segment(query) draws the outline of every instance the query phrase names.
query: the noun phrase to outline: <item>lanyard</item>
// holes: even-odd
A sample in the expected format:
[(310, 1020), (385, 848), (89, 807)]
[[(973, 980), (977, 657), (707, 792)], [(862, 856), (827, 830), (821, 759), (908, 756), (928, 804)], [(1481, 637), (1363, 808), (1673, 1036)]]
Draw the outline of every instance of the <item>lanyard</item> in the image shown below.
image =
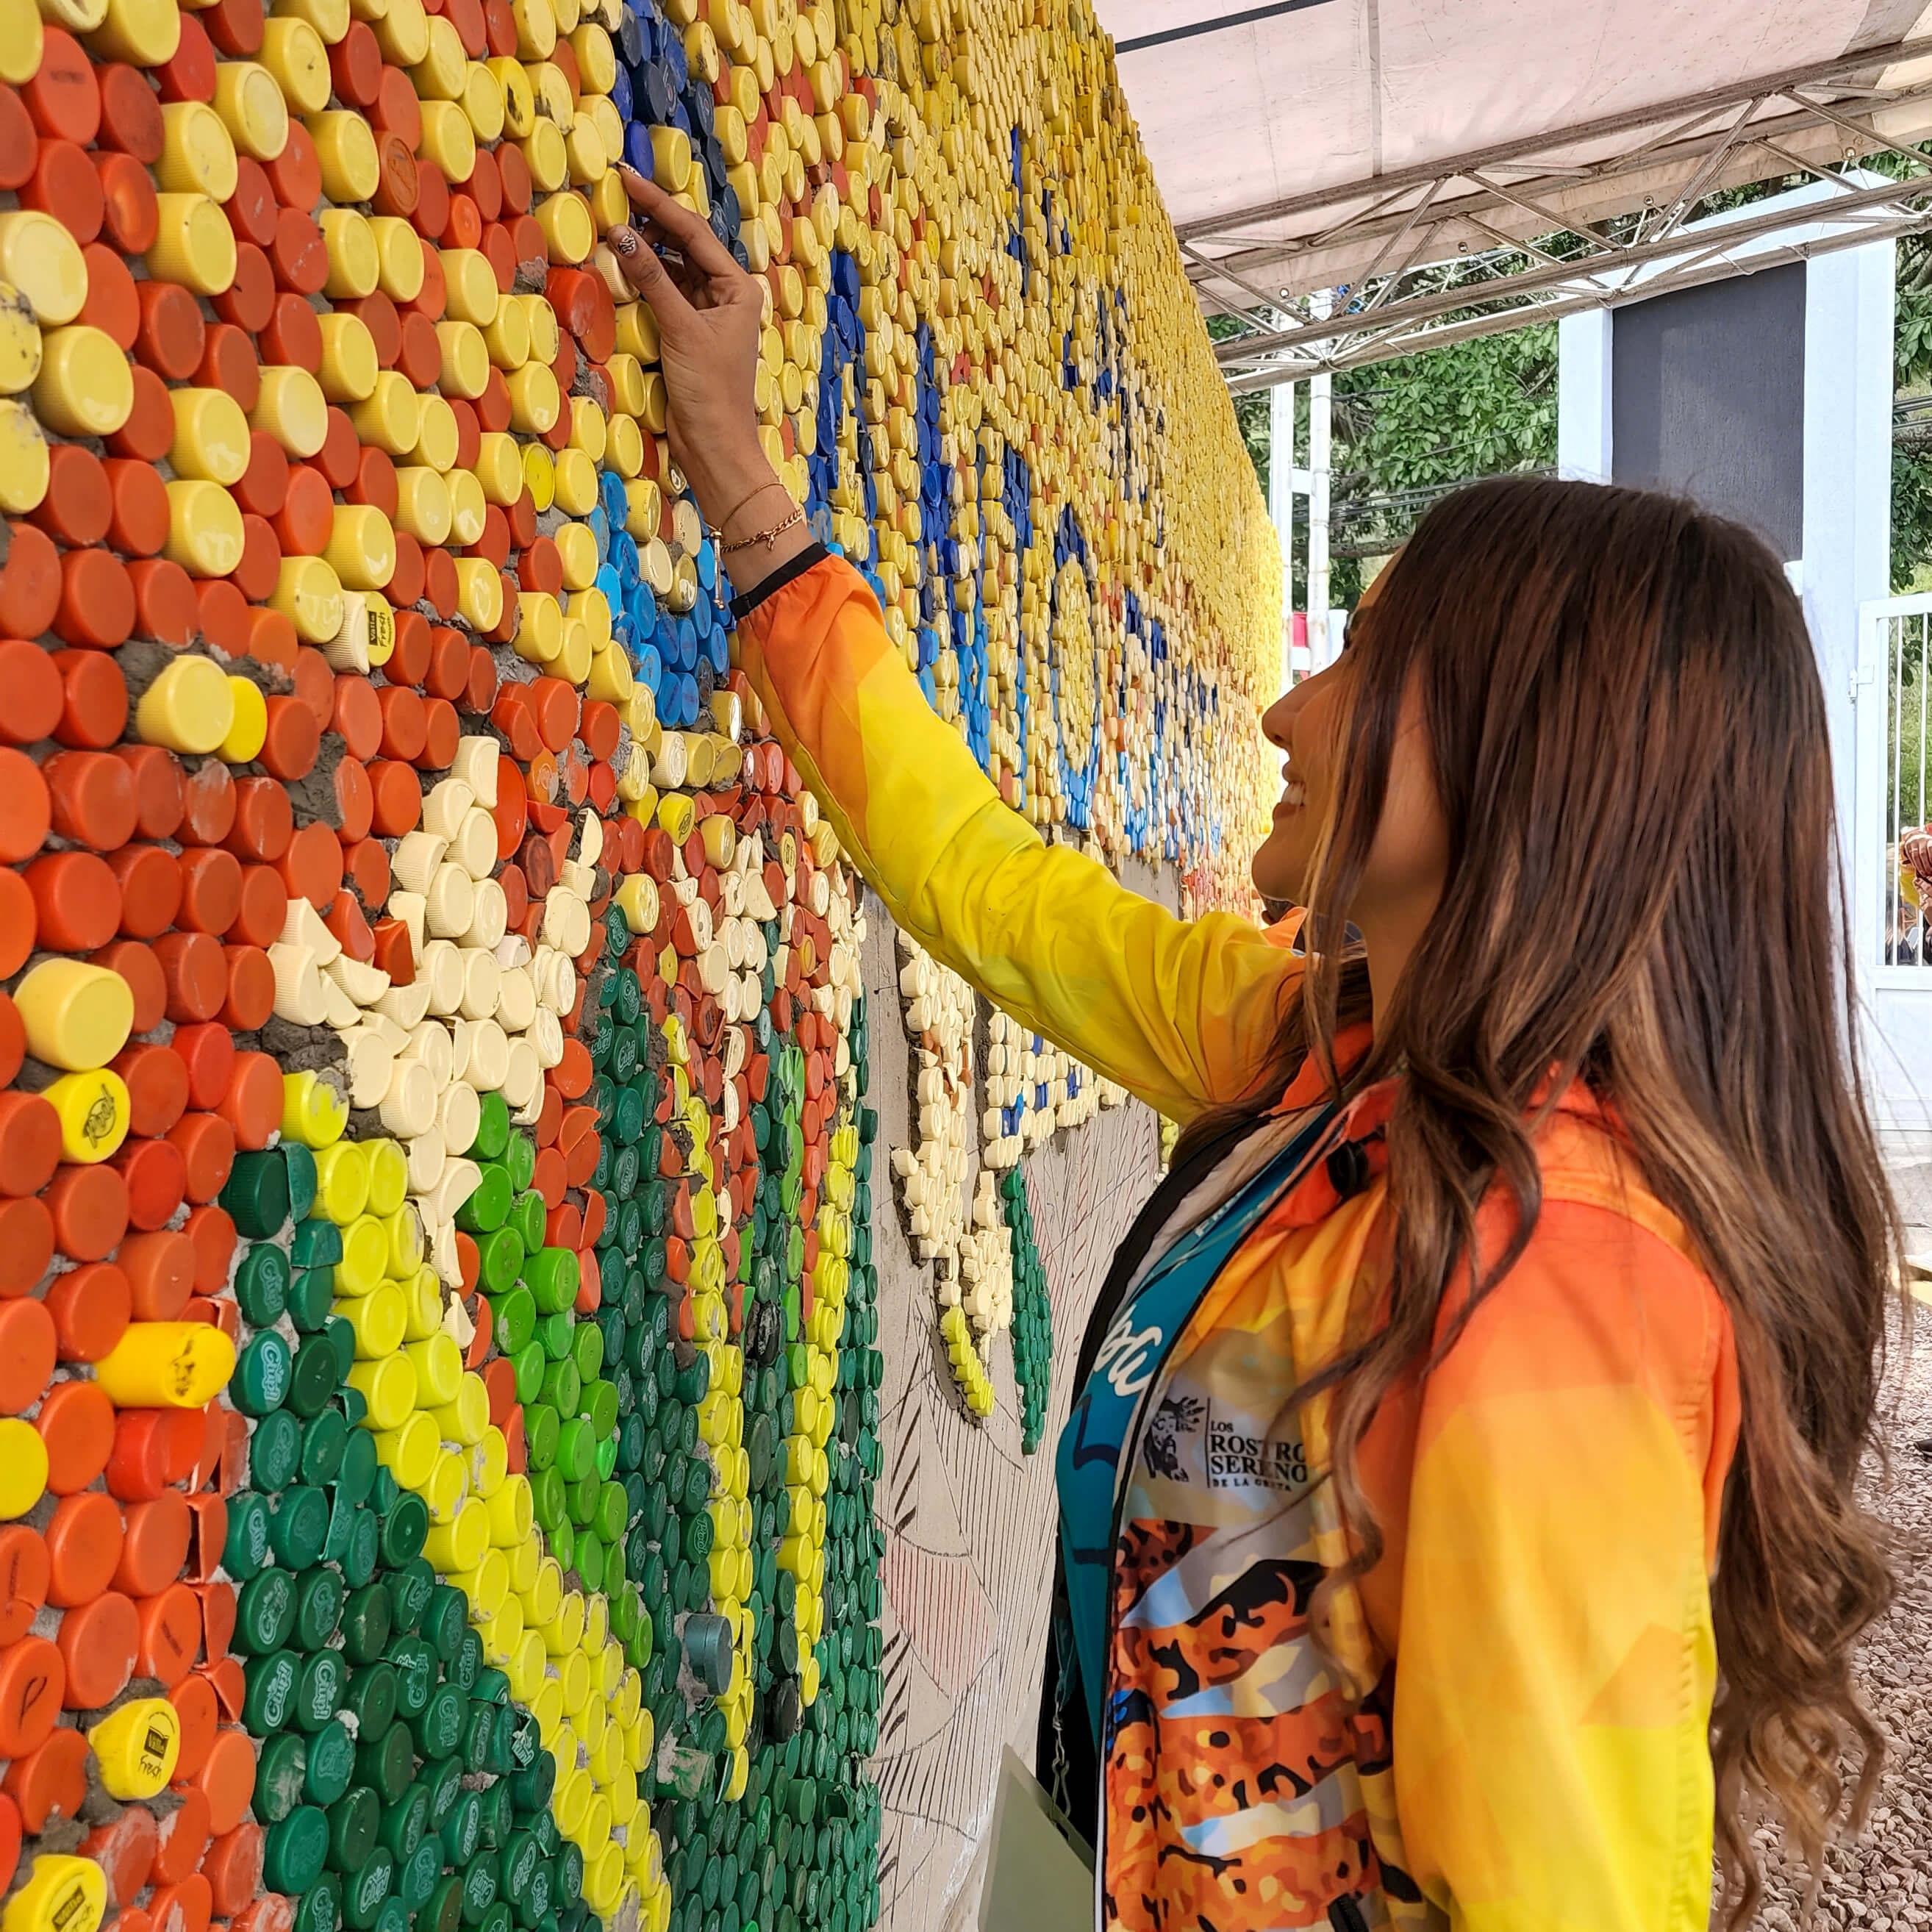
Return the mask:
[(1219, 1208), (1171, 1246), (1150, 1271), (1112, 1324), (1060, 1438), (1056, 1460), (1066, 1598), (1079, 1675), (1096, 1750), (1100, 1747), (1102, 1702), (1118, 1499), (1125, 1486), (1120, 1476), (1132, 1452), (1147, 1393), (1158, 1382), (1174, 1346), (1228, 1259), (1308, 1162), (1335, 1122), (1336, 1110), (1328, 1107)]

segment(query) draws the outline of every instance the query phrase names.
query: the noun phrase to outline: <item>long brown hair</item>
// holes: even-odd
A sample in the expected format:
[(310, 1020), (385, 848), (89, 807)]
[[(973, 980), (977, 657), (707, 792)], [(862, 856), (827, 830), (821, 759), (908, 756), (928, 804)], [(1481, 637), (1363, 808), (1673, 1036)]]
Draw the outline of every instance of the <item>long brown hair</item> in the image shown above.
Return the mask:
[[(1742, 1431), (1726, 1493), (1712, 1602), (1720, 1674), (1711, 1731), (1726, 1900), (1735, 1924), (1749, 1918), (1760, 1894), (1745, 1806), (1771, 1798), (1813, 1864), (1846, 1804), (1839, 1756), (1848, 1733), (1863, 1748), (1851, 1815), (1868, 1802), (1883, 1752), (1850, 1672), (1852, 1642), (1888, 1602), (1892, 1584), (1880, 1532), (1852, 1492), (1872, 1430), (1900, 1232), (1864, 1102), (1825, 702), (1804, 615), (1774, 557), (1748, 532), (1667, 496), (1586, 484), (1508, 478), (1463, 490), (1427, 515), (1352, 634), (1339, 784), (1310, 893), (1314, 930), (1341, 932), (1382, 813), (1404, 691), (1416, 686), (1450, 850), (1441, 907), (1408, 964), (1370, 1056), (1336, 1090), (1401, 1075), (1388, 1139), (1393, 1265), (1387, 1322), (1308, 1387), (1335, 1386), (1335, 1480), (1359, 1546), (1352, 1574), (1372, 1566), (1382, 1544), (1355, 1473), (1360, 1438), (1391, 1386), (1439, 1358), (1438, 1312), (1454, 1276), (1471, 1288), (1456, 1328), (1521, 1255), (1540, 1210), (1539, 1114), (1578, 1078), (1610, 1105), (1646, 1184), (1687, 1228), (1735, 1325)], [(1284, 1063), (1313, 1051), (1332, 1071), (1335, 1029), (1370, 1004), (1360, 959), (1319, 953), (1281, 1040)], [(1514, 1208), (1504, 1250), (1478, 1255), (1477, 1210), (1496, 1188)]]

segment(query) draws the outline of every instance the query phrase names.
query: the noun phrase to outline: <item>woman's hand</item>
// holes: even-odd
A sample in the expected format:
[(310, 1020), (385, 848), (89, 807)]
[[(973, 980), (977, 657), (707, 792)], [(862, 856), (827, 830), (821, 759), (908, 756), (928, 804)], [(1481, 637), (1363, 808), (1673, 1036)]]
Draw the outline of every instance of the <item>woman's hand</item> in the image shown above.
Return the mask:
[[(627, 166), (619, 169), (639, 221), (613, 229), (607, 238), (628, 282), (650, 306), (658, 325), (670, 446), (706, 519), (729, 544), (770, 529), (789, 515), (790, 495), (775, 472), (759, 440), (754, 395), (764, 302), (760, 285), (737, 265), (705, 222)], [(761, 563), (785, 561), (772, 545)]]

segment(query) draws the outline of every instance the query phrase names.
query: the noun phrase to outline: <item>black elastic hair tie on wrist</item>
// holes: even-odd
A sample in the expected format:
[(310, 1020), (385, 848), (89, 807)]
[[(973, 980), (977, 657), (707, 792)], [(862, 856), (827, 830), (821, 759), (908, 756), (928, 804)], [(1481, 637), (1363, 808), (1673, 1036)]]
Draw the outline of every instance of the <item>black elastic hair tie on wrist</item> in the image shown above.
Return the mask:
[(751, 588), (734, 597), (730, 607), (734, 622), (742, 620), (756, 608), (830, 554), (823, 543), (814, 542)]

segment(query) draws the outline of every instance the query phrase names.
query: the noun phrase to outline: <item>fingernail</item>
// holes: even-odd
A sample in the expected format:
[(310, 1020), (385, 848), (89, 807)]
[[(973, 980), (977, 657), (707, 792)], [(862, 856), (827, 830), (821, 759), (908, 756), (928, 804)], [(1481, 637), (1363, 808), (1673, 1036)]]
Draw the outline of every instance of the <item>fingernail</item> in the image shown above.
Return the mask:
[(627, 162), (620, 162), (618, 165), (620, 173), (634, 181), (643, 182), (645, 178), (634, 166)]
[(627, 256), (635, 253), (638, 246), (638, 241), (634, 232), (627, 226), (619, 226), (610, 232), (609, 237), (610, 245), (619, 254)]

